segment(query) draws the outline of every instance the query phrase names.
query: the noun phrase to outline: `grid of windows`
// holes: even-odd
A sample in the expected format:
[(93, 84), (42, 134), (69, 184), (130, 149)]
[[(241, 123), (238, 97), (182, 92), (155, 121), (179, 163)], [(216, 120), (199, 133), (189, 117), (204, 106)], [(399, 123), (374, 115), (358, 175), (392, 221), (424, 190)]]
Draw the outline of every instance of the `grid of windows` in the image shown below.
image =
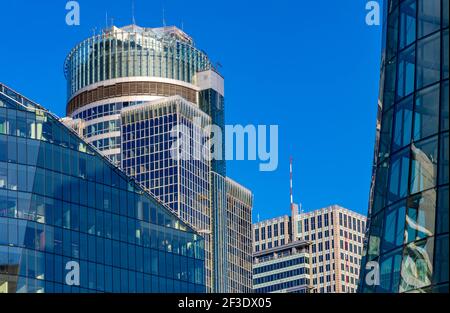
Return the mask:
[(449, 104), (448, 95), (449, 61), (448, 38), (449, 0), (405, 0), (401, 1), (387, 1), (385, 27), (385, 56), (383, 63), (380, 99), (380, 130), (375, 163), (376, 167), (366, 253), (364, 262), (375, 261), (380, 264), (381, 278), (379, 286), (367, 286), (361, 278), (361, 291), (366, 292), (448, 291), (448, 221), (449, 155), (448, 134)]
[[(211, 282), (212, 272), (212, 257), (210, 194), (210, 161), (199, 155), (200, 151), (195, 150), (205, 146), (209, 136), (202, 127), (210, 121), (209, 117), (194, 106), (180, 97), (174, 97), (148, 103), (137, 107), (129, 107), (121, 112), (122, 122), (122, 168), (129, 175), (133, 177), (146, 189), (170, 207), (181, 219), (199, 230), (205, 231), (206, 261), (207, 259), (206, 273), (208, 286)], [(188, 145), (177, 145), (177, 135), (181, 131), (181, 136), (189, 137)], [(202, 117), (202, 125), (197, 125), (194, 120), (198, 116)]]
[[(12, 292), (205, 292), (203, 240), (158, 202), (97, 153), (49, 113), (8, 89), (0, 84), (0, 150), (0, 290)], [(65, 285), (66, 265), (69, 261), (76, 261), (80, 266), (80, 286)]]
[(143, 76), (169, 78), (192, 83), (194, 74), (199, 71), (211, 68), (210, 62), (207, 56), (195, 47), (192, 40), (184, 33), (175, 27), (161, 28), (144, 28), (133, 25), (128, 27), (120, 28), (114, 27), (107, 29), (101, 34), (88, 38), (76, 46), (67, 57), (65, 64), (65, 73), (68, 83), (68, 98), (84, 87), (98, 82), (121, 77), (136, 77)]

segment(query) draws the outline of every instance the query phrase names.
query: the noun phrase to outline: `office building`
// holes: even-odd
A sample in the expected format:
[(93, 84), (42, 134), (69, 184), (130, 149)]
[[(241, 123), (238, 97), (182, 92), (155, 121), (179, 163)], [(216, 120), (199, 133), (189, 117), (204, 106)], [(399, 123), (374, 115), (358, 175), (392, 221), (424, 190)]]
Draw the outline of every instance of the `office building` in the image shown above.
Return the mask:
[[(211, 249), (212, 239), (212, 231), (210, 197), (210, 168), (208, 139), (210, 135), (203, 128), (210, 123), (210, 117), (194, 105), (179, 96), (175, 96), (126, 108), (121, 111), (122, 143), (122, 168), (129, 176), (134, 177), (145, 188), (170, 207), (181, 219), (201, 232), (205, 239), (205, 251), (207, 263), (206, 270), (206, 279), (212, 281), (213, 258)], [(182, 132), (181, 137), (177, 137), (178, 132)]]
[[(111, 27), (77, 45), (69, 54), (65, 63), (65, 73), (68, 85), (68, 101), (66, 111), (69, 118), (65, 123), (72, 126), (107, 157), (134, 177), (148, 190), (153, 192), (183, 220), (204, 235), (206, 251), (206, 282), (208, 291), (225, 292), (230, 285), (227, 274), (226, 246), (219, 243), (227, 239), (226, 189), (223, 181), (226, 177), (226, 163), (223, 157), (225, 141), (223, 137), (221, 147), (210, 147), (215, 157), (211, 160), (197, 160), (196, 142), (192, 142), (191, 151), (196, 160), (192, 162), (181, 162), (175, 165), (168, 158), (171, 142), (168, 136), (173, 125), (183, 123), (196, 132), (195, 136), (204, 134), (204, 130), (197, 127), (194, 120), (199, 116), (201, 127), (211, 123), (224, 129), (224, 80), (205, 53), (196, 47), (192, 38), (176, 27), (145, 28), (133, 25), (120, 28)], [(127, 129), (137, 123), (131, 120), (135, 110), (151, 113), (152, 117), (141, 119), (145, 130)], [(182, 110), (176, 113), (166, 113), (173, 101), (180, 103), (175, 106)], [(162, 108), (153, 110), (152, 106)]]
[(405, 0), (401, 1), (384, 1), (383, 43), (379, 106), (373, 177), (369, 204), (369, 218), (359, 292), (449, 292), (449, 244), (448, 238), (449, 204), (449, 0)]
[(310, 280), (310, 260), (309, 247), (310, 243), (306, 241), (297, 241), (268, 249), (262, 250), (253, 254), (253, 288), (256, 293), (307, 293), (311, 291)]
[(227, 286), (228, 292), (235, 293), (249, 293), (253, 292), (252, 275), (252, 221), (253, 194), (247, 189), (231, 179), (227, 177), (226, 181), (227, 211), (227, 251), (228, 259)]
[(0, 83), (0, 292), (16, 293), (77, 293), (92, 292), (135, 293), (206, 292), (204, 240), (199, 234), (173, 214), (170, 208), (146, 191), (104, 157), (92, 146), (84, 141), (73, 131), (62, 124), (53, 114)]
[(309, 251), (310, 261), (310, 292), (327, 293), (356, 292), (359, 275), (366, 219), (362, 215), (336, 205), (314, 211), (298, 213), (298, 206), (293, 204), (292, 216), (282, 216), (257, 223), (253, 225), (254, 246), (254, 255), (259, 255), (275, 249), (283, 249), (293, 242), (305, 241), (310, 243)]

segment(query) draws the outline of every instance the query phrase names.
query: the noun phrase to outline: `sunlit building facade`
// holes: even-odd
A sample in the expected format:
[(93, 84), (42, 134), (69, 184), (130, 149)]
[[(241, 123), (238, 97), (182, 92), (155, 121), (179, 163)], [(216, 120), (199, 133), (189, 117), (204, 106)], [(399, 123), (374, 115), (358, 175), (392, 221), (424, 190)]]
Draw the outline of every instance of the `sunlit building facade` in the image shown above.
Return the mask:
[(209, 196), (211, 192), (210, 183), (209, 137), (204, 127), (210, 124), (210, 117), (193, 104), (178, 96), (174, 96), (165, 99), (157, 100), (140, 105), (126, 108), (121, 111), (122, 143), (122, 168), (129, 176), (133, 177), (146, 189), (150, 191), (160, 200), (169, 206), (181, 219), (201, 232), (205, 240), (206, 268), (206, 281), (212, 281), (213, 264), (211, 207)]
[(310, 242), (304, 241), (297, 241), (257, 252), (253, 254), (253, 288), (256, 293), (309, 293), (311, 290), (310, 261), (309, 248)]
[[(126, 175), (48, 111), (0, 83), (0, 292), (15, 293), (141, 293), (206, 292), (204, 242), (201, 235), (179, 219), (170, 209)], [(77, 273), (68, 273), (73, 269), (78, 269)]]
[(363, 245), (366, 223), (366, 217), (360, 214), (336, 205), (312, 211), (298, 213), (296, 204), (293, 211), (294, 217), (286, 215), (258, 222), (253, 225), (253, 246), (254, 260), (275, 250), (283, 249), (294, 242), (306, 242), (310, 244), (308, 251), (309, 261), (307, 265), (297, 263), (297, 267), (306, 266), (310, 269), (309, 276), (308, 292), (321, 293), (355, 293), (357, 289), (359, 278)]
[(251, 191), (229, 178), (226, 178), (227, 214), (227, 259), (228, 263), (227, 280), (227, 286), (228, 292), (235, 293), (249, 293), (253, 292), (252, 274), (252, 219), (253, 195)]
[[(385, 1), (382, 62), (377, 137), (373, 184), (371, 190), (368, 228), (359, 291), (364, 292), (448, 292), (449, 246), (448, 236), (449, 206), (449, 0), (405, 0), (401, 1)], [(378, 268), (378, 276), (373, 280), (373, 274)]]

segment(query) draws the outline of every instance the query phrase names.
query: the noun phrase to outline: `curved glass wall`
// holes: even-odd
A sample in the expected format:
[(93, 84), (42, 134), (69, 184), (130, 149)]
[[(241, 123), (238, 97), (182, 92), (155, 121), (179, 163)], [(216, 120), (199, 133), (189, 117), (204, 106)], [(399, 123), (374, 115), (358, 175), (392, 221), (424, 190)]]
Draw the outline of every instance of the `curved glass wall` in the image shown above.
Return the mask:
[[(448, 236), (449, 208), (449, 41), (449, 0), (411, 0), (385, 2), (385, 32), (381, 92), (381, 126), (377, 150), (375, 182), (373, 190), (373, 201), (370, 211), (370, 222), (365, 255), (363, 262), (360, 291), (367, 292), (448, 292), (449, 246)], [(379, 282), (370, 278), (375, 264), (379, 267)]]
[[(52, 115), (0, 84), (0, 292), (51, 292), (163, 292), (205, 292), (204, 241), (165, 207), (151, 196), (63, 125)], [(79, 265), (79, 283), (69, 283), (67, 265), (75, 263)]]
[(100, 34), (87, 39), (76, 46), (70, 53), (65, 62), (65, 74), (68, 85), (68, 100), (72, 97), (77, 91), (89, 85), (110, 79), (126, 77), (137, 77), (142, 76), (167, 78), (192, 83), (195, 73), (212, 67), (206, 54), (196, 48), (191, 40), (181, 31), (173, 27), (151, 29), (134, 26), (120, 28), (113, 27)]

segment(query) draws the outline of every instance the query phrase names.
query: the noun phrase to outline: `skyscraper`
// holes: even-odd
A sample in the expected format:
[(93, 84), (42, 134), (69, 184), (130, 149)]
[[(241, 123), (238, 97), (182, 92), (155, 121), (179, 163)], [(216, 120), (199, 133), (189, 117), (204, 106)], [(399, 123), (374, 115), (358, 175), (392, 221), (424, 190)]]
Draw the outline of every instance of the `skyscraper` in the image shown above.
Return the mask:
[(119, 292), (123, 293), (146, 292), (162, 293), (173, 292), (205, 292), (204, 240), (200, 235), (171, 212), (170, 208), (151, 195), (99, 153), (96, 149), (78, 137), (76, 133), (62, 124), (53, 114), (0, 83), (0, 293), (40, 293)]
[(247, 189), (229, 178), (226, 179), (227, 213), (227, 257), (228, 265), (227, 278), (228, 282), (227, 284), (228, 292), (237, 293), (253, 293), (252, 273), (252, 218), (253, 196), (250, 190)]
[[(225, 126), (224, 97), (224, 80), (213, 66), (207, 55), (196, 47), (191, 37), (176, 27), (147, 28), (132, 25), (121, 28), (112, 27), (82, 42), (72, 50), (66, 60), (65, 71), (68, 84), (67, 115), (72, 119), (65, 122), (71, 125), (106, 156), (129, 173), (148, 190), (152, 191), (174, 211), (184, 221), (202, 233), (205, 238), (207, 287), (209, 291), (223, 292), (228, 290), (228, 261), (226, 256), (227, 246), (220, 243), (229, 241), (227, 229), (226, 176), (226, 164), (223, 157), (225, 141), (222, 136), (222, 156), (211, 160), (198, 159), (197, 143), (201, 146), (210, 135), (205, 133), (204, 126), (211, 123), (223, 130)], [(173, 142), (170, 138), (172, 127), (176, 124), (179, 128), (182, 124), (194, 136), (188, 154), (194, 160), (174, 162), (169, 157)], [(200, 127), (194, 120), (199, 117)], [(134, 118), (139, 117), (139, 124)], [(251, 257), (244, 262), (251, 262)]]
[(370, 197), (369, 218), (359, 290), (363, 292), (448, 292), (449, 244), (448, 240), (449, 202), (449, 46), (449, 0), (405, 0), (401, 1), (385, 1), (381, 79), (373, 178)]

